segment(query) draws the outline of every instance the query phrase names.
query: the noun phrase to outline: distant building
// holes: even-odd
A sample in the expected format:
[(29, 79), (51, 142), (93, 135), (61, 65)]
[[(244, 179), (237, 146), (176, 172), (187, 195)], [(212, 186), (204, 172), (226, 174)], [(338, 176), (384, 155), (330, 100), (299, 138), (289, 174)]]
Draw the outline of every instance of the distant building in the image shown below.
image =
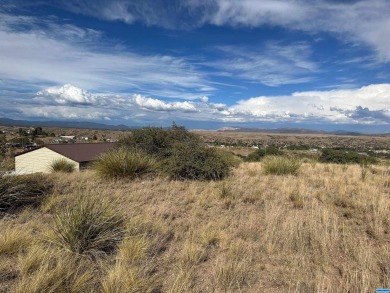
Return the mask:
[(39, 172), (46, 173), (51, 173), (50, 167), (53, 162), (57, 160), (62, 159), (74, 164), (76, 172), (88, 166), (88, 164), (98, 159), (100, 155), (112, 149), (115, 145), (114, 143), (75, 143), (73, 144), (48, 144), (30, 151), (26, 151), (15, 156), (15, 171), (22, 173), (35, 173)]

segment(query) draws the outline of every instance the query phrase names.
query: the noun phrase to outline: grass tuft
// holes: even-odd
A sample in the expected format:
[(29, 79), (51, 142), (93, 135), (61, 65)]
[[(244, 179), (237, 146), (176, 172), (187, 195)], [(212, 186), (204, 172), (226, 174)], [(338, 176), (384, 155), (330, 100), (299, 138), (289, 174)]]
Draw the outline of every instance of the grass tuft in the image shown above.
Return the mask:
[(59, 159), (54, 161), (53, 161), (51, 165), (50, 166), (51, 171), (53, 172), (57, 172), (72, 173), (75, 169), (75, 165), (65, 159)]
[(102, 281), (102, 293), (122, 293), (120, 292), (135, 293), (144, 292), (146, 293), (153, 292), (153, 288), (151, 280), (146, 277), (141, 270), (133, 267), (128, 267), (123, 264), (119, 263), (114, 266), (116, 267), (109, 270), (106, 277)]
[(115, 149), (101, 156), (94, 165), (95, 169), (101, 177), (108, 178), (127, 178), (134, 179), (143, 175), (148, 174), (155, 173), (157, 169), (157, 164), (154, 158), (148, 155), (141, 151), (133, 149), (128, 149), (123, 147), (121, 148)]
[(43, 175), (34, 175), (12, 176), (8, 175), (2, 176), (0, 173), (0, 211), (4, 211), (6, 212), (13, 211), (25, 206), (35, 206), (39, 204), (44, 198), (52, 189), (53, 185), (51, 181)]
[(21, 250), (25, 248), (27, 244), (31, 242), (31, 237), (29, 233), (19, 227), (19, 229), (14, 227), (9, 226), (4, 228), (2, 226), (0, 237), (0, 254), (7, 254), (12, 255), (17, 253)]
[(124, 234), (124, 219), (115, 211), (111, 207), (108, 202), (97, 197), (87, 194), (78, 197), (75, 204), (71, 204), (66, 207), (64, 211), (58, 214), (55, 223), (54, 231), (55, 237), (51, 240), (57, 245), (77, 254), (87, 254), (92, 255), (98, 253), (109, 253), (113, 251), (121, 241)]
[(287, 175), (289, 174), (294, 175), (298, 175), (298, 174), (301, 164), (298, 160), (292, 158), (282, 157), (278, 157), (270, 156), (272, 157), (267, 157), (263, 160), (262, 164), (263, 168), (265, 174), (278, 175)]
[(81, 261), (63, 252), (51, 251), (43, 252), (40, 260), (36, 259), (31, 261), (36, 265), (25, 268), (20, 277), (13, 288), (12, 292), (19, 293), (57, 292), (72, 292), (76, 293), (89, 292), (94, 292), (94, 288), (96, 288), (96, 283), (94, 271), (94, 267), (91, 262)]

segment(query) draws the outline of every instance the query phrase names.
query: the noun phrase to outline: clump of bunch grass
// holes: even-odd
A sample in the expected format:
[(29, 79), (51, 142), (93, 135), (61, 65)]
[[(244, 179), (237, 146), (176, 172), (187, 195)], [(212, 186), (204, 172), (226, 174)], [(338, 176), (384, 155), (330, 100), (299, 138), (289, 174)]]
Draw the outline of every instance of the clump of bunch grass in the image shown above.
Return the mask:
[(54, 161), (53, 161), (51, 165), (50, 166), (51, 171), (53, 172), (57, 172), (72, 173), (75, 169), (75, 165), (65, 159), (59, 159)]
[(75, 293), (90, 292), (97, 292), (98, 284), (96, 277), (96, 268), (93, 262), (75, 257), (65, 252), (47, 249), (40, 247), (28, 251), (27, 255), (19, 258), (19, 266), (21, 266), (20, 275), (12, 288), (12, 292), (19, 293), (54, 292), (71, 292)]
[(124, 235), (124, 219), (105, 199), (89, 194), (84, 194), (79, 196), (74, 204), (69, 204), (64, 210), (57, 215), (54, 228), (54, 236), (52, 242), (63, 248), (76, 254), (93, 255), (101, 253), (111, 253), (121, 241)]
[(148, 174), (155, 173), (157, 170), (157, 163), (155, 159), (151, 156), (140, 150), (136, 149), (131, 149), (123, 147), (119, 147), (121, 148), (114, 149), (109, 152), (104, 154), (98, 159), (94, 165), (95, 169), (101, 177), (110, 178), (128, 178), (132, 179)]
[(9, 211), (14, 211), (25, 206), (37, 206), (44, 198), (47, 195), (51, 192), (53, 185), (51, 181), (45, 176), (40, 174), (38, 175), (26, 175), (18, 176), (2, 174), (0, 172), (0, 211), (11, 212)]
[(298, 160), (293, 158), (283, 157), (270, 156), (270, 157), (265, 158), (262, 163), (262, 166), (265, 174), (278, 175), (298, 175), (298, 174), (301, 164)]

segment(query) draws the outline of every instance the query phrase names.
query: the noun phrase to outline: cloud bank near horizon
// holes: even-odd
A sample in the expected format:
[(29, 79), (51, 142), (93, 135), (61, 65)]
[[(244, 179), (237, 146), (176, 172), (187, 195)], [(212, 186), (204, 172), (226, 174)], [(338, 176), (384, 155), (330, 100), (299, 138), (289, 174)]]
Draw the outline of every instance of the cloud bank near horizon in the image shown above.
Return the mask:
[(32, 117), (104, 120), (118, 120), (117, 117), (121, 117), (126, 120), (141, 123), (149, 123), (152, 116), (155, 121), (172, 121), (176, 119), (192, 121), (234, 122), (241, 123), (254, 122), (319, 123), (342, 124), (390, 125), (390, 84), (378, 84), (365, 86), (357, 89), (343, 90), (297, 92), (284, 96), (261, 96), (239, 101), (231, 106), (221, 103), (212, 103), (206, 96), (201, 96), (196, 100), (166, 102), (157, 98), (148, 97), (138, 94), (132, 94), (114, 95), (89, 92), (68, 84), (60, 87), (52, 87), (39, 91), (23, 104), (19, 105), (17, 109), (23, 116)]

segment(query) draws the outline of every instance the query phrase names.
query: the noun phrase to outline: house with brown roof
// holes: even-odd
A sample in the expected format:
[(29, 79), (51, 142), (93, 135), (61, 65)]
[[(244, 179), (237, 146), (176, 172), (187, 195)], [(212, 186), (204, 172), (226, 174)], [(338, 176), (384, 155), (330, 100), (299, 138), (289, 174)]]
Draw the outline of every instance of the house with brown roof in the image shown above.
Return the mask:
[(99, 156), (113, 148), (116, 143), (73, 143), (71, 144), (48, 144), (33, 150), (26, 151), (15, 156), (15, 171), (18, 173), (35, 173), (39, 172), (46, 173), (50, 173), (51, 171), (50, 167), (54, 161), (62, 159), (74, 164), (76, 171), (80, 171), (93, 161), (97, 160)]

